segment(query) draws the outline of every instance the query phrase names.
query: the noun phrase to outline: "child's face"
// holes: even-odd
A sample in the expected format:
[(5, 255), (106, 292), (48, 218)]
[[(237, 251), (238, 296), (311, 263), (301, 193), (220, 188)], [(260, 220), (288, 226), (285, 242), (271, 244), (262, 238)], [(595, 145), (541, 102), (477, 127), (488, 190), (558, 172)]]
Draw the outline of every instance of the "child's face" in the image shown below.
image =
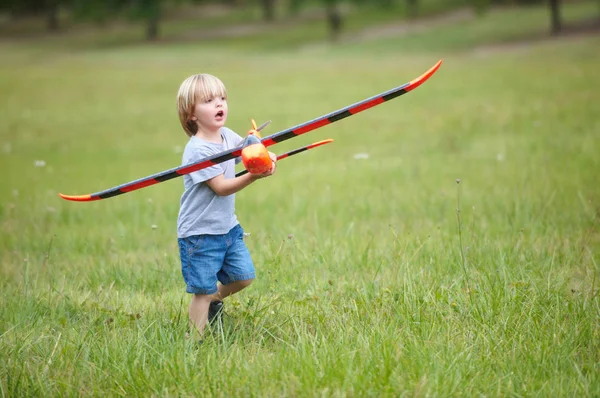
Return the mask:
[(222, 127), (224, 126), (227, 118), (228, 110), (227, 99), (223, 96), (218, 96), (216, 97), (210, 97), (197, 102), (195, 105), (192, 119), (198, 124), (199, 130), (207, 133), (216, 132)]

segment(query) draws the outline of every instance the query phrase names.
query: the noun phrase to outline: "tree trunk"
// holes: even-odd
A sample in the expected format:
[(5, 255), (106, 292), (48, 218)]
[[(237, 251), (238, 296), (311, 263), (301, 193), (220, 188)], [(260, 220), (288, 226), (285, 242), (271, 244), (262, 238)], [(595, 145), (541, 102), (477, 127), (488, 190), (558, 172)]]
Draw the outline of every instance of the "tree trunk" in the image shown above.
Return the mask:
[(46, 3), (46, 15), (47, 31), (54, 32), (58, 31), (59, 27), (58, 15), (59, 9), (57, 0), (48, 0)]
[(562, 28), (562, 24), (560, 12), (560, 0), (549, 0), (549, 4), (551, 16), (551, 34), (555, 35), (561, 32)]
[(148, 41), (154, 41), (158, 38), (159, 32), (159, 19), (158, 14), (153, 14), (148, 18), (147, 25), (146, 37)]
[(331, 40), (335, 41), (338, 39), (341, 32), (342, 26), (342, 17), (338, 8), (336, 4), (327, 6), (327, 20), (329, 28)]
[(147, 5), (146, 14), (147, 22), (146, 39), (149, 41), (154, 41), (158, 38), (159, 34), (159, 26), (161, 15), (162, 10), (161, 3), (162, 0), (148, 0)]
[(270, 22), (274, 21), (275, 17), (275, 13), (274, 9), (275, 4), (275, 0), (262, 0), (263, 13), (263, 17), (264, 21), (269, 22)]
[(407, 2), (407, 6), (408, 16), (412, 18), (417, 16), (418, 12), (418, 0), (406, 0)]

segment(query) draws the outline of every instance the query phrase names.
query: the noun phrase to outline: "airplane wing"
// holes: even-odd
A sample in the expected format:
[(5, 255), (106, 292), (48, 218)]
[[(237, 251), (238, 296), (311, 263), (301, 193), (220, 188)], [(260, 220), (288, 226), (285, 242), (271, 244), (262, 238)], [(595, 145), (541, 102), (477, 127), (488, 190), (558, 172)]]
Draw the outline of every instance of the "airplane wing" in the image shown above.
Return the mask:
[[(430, 78), (441, 66), (442, 61), (440, 60), (426, 72), (417, 78), (407, 83), (328, 114), (263, 138), (262, 143), (267, 147), (314, 130), (338, 121), (408, 93), (418, 87)], [(60, 193), (59, 196), (67, 200), (85, 202), (106, 199), (153, 185), (236, 158), (241, 155), (243, 147), (241, 146), (206, 158), (194, 163), (174, 168), (120, 185), (100, 192), (84, 195), (67, 195)]]
[[(307, 145), (279, 155), (277, 157), (277, 161), (293, 156), (300, 153), (320, 146), (333, 142), (333, 139), (328, 139)], [(234, 176), (238, 177), (248, 173), (248, 170), (243, 169)]]

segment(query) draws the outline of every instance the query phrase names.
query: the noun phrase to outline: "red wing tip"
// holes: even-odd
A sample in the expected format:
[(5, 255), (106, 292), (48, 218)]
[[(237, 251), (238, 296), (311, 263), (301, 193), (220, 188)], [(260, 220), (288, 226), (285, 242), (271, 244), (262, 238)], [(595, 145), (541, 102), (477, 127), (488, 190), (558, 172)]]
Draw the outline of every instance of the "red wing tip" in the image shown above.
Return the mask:
[(77, 196), (71, 195), (67, 195), (60, 193), (59, 194), (60, 197), (66, 200), (73, 201), (80, 201), (78, 202), (91, 201), (95, 199), (90, 195), (81, 195)]
[(306, 147), (308, 149), (310, 149), (318, 147), (323, 145), (328, 144), (334, 141), (333, 139), (324, 139), (326, 140), (319, 141), (311, 144)]
[(436, 72), (439, 68), (441, 65), (443, 61), (440, 59), (437, 63), (421, 76), (422, 77), (426, 75), (430, 75)]
[(417, 78), (411, 81), (406, 89), (406, 91), (410, 91), (416, 88), (426, 81), (430, 77), (438, 70), (442, 63), (442, 60), (439, 60), (436, 64), (427, 71)]
[(330, 143), (334, 141), (333, 139), (324, 139), (326, 140), (319, 141), (313, 144), (314, 145), (321, 145)]

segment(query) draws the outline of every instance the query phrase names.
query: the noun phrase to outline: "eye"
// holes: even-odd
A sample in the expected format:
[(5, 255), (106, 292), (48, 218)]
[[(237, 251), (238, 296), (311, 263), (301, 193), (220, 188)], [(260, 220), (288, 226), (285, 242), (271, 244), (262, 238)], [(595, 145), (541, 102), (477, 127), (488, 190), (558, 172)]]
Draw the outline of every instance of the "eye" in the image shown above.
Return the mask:
[(226, 96), (222, 96), (221, 98), (224, 102), (225, 100), (226, 102), (227, 98)]
[(213, 98), (208, 98), (204, 101), (207, 103), (209, 103), (213, 101)]

